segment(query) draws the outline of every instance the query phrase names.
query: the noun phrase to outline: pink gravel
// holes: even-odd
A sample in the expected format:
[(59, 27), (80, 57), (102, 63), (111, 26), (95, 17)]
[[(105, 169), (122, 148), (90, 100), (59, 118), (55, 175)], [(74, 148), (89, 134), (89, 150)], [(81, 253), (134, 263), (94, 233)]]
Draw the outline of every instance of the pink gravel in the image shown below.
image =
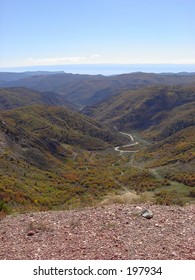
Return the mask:
[[(107, 206), (88, 208), (81, 210), (76, 210), (53, 212), (55, 211), (22, 214), (15, 216), (8, 216), (0, 221), (0, 259), (35, 260), (41, 259), (60, 260), (80, 260), (85, 259), (92, 260), (133, 260), (137, 259), (144, 260), (157, 260), (161, 259), (186, 260), (195, 260), (195, 205), (191, 205), (183, 207), (177, 206), (145, 205), (123, 205), (116, 204)], [(143, 218), (140, 213), (145, 209), (152, 211), (154, 215), (150, 220)]]

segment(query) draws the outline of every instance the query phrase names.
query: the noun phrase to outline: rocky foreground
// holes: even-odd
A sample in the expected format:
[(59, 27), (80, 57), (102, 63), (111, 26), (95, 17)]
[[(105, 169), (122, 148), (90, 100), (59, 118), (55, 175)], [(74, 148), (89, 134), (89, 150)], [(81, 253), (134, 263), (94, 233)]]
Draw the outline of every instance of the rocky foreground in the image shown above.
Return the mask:
[[(82, 210), (77, 210), (54, 212), (44, 212), (24, 214), (16, 216), (8, 216), (0, 221), (0, 259), (57, 259), (67, 260), (84, 259), (113, 259), (117, 260), (126, 259), (139, 259), (143, 260), (152, 259), (178, 259), (182, 260), (187, 259), (195, 259), (195, 205), (191, 205), (183, 207), (175, 206), (143, 205), (110, 205), (96, 208), (89, 208)], [(141, 214), (144, 209), (154, 212), (151, 219), (144, 218)]]

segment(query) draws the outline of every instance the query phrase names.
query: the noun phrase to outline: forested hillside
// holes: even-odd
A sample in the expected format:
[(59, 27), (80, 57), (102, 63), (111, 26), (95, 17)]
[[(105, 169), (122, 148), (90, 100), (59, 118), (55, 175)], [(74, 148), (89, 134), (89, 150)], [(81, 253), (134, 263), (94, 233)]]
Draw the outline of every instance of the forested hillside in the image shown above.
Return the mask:
[(150, 133), (150, 137), (154, 136), (159, 137), (168, 136), (172, 133), (183, 128), (194, 125), (194, 115), (195, 93), (195, 86), (151, 86), (140, 89), (123, 92), (115, 97), (93, 106), (84, 108), (82, 112), (89, 116), (91, 116), (98, 120), (111, 125), (115, 125), (120, 130), (125, 130), (134, 129)]
[(166, 178), (172, 178), (180, 183), (184, 183), (190, 186), (195, 186), (194, 170), (195, 166), (195, 126), (195, 86), (153, 86), (131, 91), (126, 91), (111, 99), (93, 106), (84, 108), (83, 112), (99, 121), (101, 121), (110, 126), (122, 131), (131, 132), (139, 135), (150, 143), (136, 154), (136, 158), (139, 163), (146, 167), (158, 168)]
[(52, 209), (55, 207), (67, 208), (75, 207), (79, 205), (90, 205), (101, 199), (105, 194), (117, 189), (114, 185), (114, 181), (107, 177), (109, 166), (108, 157), (100, 158), (96, 156), (96, 152), (111, 148), (112, 151), (115, 145), (121, 145), (127, 141), (124, 136), (81, 114), (71, 111), (67, 108), (41, 105), (34, 105), (32, 106), (24, 106), (10, 110), (0, 110), (0, 211), (8, 212), (15, 209), (40, 209)]
[(7, 79), (5, 73), (0, 73), (0, 86), (15, 87), (24, 87), (40, 91), (52, 91), (65, 96), (68, 101), (82, 107), (86, 105), (91, 105), (116, 95), (125, 90), (136, 89), (152, 85), (186, 85), (195, 84), (195, 73), (162, 74), (146, 73), (139, 72), (112, 76), (94, 75), (84, 75), (64, 73), (41, 73), (41, 72), (36, 75), (22, 76), (13, 76), (12, 81), (10, 72)]
[[(194, 188), (195, 183), (194, 172), (194, 144), (195, 134), (194, 126), (195, 118), (194, 114), (195, 90), (193, 83), (193, 75), (162, 75), (138, 73), (113, 77), (64, 74), (57, 74), (32, 76), (21, 80), (31, 82), (43, 88), (53, 90), (59, 87), (68, 90), (60, 93), (34, 90), (25, 88), (8, 87), (0, 89), (0, 194), (0, 212), (58, 209), (67, 209), (115, 202), (122, 203), (143, 202), (148, 201), (161, 204), (183, 204), (194, 201)], [(78, 107), (67, 102), (68, 95), (72, 101), (85, 104), (98, 101), (95, 105), (86, 106), (80, 113), (75, 111)], [(171, 83), (182, 84), (190, 81), (190, 85), (166, 85)], [(120, 133), (120, 131), (130, 133), (131, 137)], [(79, 83), (75, 85), (76, 79), (80, 79)], [(156, 85), (156, 83), (165, 83), (165, 85)], [(13, 82), (22, 83), (20, 79)], [(73, 83), (76, 91), (73, 91)]]
[(56, 106), (68, 106), (72, 108), (76, 108), (75, 106), (66, 100), (64, 96), (58, 94), (53, 92), (40, 92), (32, 90), (25, 88), (0, 88), (0, 109), (11, 109), (23, 106), (28, 106), (38, 104)]

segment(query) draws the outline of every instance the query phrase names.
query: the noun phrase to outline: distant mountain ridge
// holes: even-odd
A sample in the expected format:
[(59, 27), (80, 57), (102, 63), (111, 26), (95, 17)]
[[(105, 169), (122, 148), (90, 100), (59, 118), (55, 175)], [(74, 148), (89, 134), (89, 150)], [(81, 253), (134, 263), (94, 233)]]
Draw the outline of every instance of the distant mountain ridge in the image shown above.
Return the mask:
[(35, 76), (44, 75), (51, 75), (56, 74), (63, 73), (63, 71), (57, 71), (53, 72), (47, 71), (28, 71), (24, 72), (0, 72), (0, 83), (7, 82), (17, 81), (17, 80), (26, 78)]
[(69, 74), (59, 72), (61, 73), (48, 73), (32, 75), (30, 76), (12, 80), (7, 81), (5, 80), (5, 73), (0, 73), (0, 86), (9, 87), (25, 87), (39, 91), (52, 91), (65, 96), (68, 101), (82, 107), (87, 105), (91, 105), (116, 95), (125, 90), (136, 89), (151, 85), (180, 85), (195, 84), (195, 73), (159, 74), (138, 72), (111, 76), (95, 75), (89, 75)]

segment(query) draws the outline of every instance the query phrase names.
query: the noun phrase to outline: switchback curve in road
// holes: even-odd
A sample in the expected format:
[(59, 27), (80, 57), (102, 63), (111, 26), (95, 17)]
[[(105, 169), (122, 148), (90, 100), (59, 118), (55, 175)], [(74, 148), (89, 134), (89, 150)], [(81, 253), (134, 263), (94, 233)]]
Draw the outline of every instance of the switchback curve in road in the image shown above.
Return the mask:
[(139, 142), (135, 142), (135, 141), (132, 135), (128, 133), (120, 132), (121, 134), (126, 135), (130, 137), (131, 141), (129, 144), (124, 145), (115, 147), (114, 150), (119, 152), (122, 153), (134, 153), (139, 151), (137, 150), (130, 150), (132, 151), (128, 150), (121, 150), (121, 148), (125, 148), (133, 146), (139, 144)]

